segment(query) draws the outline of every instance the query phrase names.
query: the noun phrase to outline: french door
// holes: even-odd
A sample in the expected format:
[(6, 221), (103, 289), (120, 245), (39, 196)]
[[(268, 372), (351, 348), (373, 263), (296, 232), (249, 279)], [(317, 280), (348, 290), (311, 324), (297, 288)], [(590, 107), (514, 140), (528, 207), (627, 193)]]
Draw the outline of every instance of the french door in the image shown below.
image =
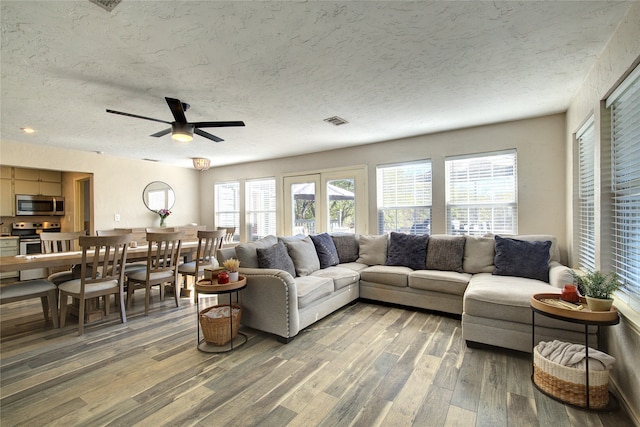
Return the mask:
[(341, 232), (365, 234), (367, 229), (368, 216), (366, 210), (367, 202), (366, 167), (352, 169), (314, 173), (284, 177), (284, 230), (286, 235), (309, 234), (316, 234), (324, 232)]

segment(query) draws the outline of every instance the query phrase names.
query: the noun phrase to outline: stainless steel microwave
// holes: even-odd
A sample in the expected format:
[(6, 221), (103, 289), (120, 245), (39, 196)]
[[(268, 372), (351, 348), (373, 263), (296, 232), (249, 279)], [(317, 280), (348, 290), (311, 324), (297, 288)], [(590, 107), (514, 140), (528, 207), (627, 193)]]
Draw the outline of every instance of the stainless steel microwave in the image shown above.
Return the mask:
[(65, 212), (64, 203), (64, 198), (60, 196), (47, 196), (25, 195), (16, 195), (16, 216), (64, 216)]

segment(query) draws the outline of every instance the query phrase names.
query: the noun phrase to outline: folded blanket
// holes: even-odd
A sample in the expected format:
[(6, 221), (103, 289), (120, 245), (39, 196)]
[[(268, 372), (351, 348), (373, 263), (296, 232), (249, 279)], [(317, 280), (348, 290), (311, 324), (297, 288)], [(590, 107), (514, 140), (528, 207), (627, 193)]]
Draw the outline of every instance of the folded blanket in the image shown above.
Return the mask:
[[(584, 345), (564, 342), (557, 340), (549, 342), (540, 342), (538, 345), (538, 350), (543, 357), (555, 363), (572, 368), (586, 369), (586, 353)], [(603, 352), (593, 349), (589, 347), (589, 366), (590, 370), (604, 370), (611, 369), (615, 361), (615, 358)]]

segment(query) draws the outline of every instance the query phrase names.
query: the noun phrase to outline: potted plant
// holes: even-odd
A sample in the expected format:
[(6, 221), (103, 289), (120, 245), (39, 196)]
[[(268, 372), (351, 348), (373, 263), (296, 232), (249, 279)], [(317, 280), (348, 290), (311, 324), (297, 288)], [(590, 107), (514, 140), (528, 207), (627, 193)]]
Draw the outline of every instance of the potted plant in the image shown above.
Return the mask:
[(223, 262), (223, 265), (227, 270), (229, 274), (229, 278), (230, 282), (235, 282), (239, 280), (239, 274), (238, 272), (240, 261), (234, 258), (229, 258)]
[(585, 296), (588, 306), (591, 311), (610, 311), (613, 301), (611, 294), (624, 286), (620, 281), (616, 272), (604, 273), (598, 270), (577, 273), (572, 270), (571, 273), (580, 290)]

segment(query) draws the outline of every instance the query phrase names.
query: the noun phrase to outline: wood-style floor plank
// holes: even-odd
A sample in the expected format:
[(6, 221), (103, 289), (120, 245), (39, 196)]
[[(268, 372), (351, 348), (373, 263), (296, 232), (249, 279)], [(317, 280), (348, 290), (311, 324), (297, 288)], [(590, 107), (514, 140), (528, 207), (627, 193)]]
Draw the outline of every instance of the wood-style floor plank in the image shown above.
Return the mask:
[(304, 330), (290, 344), (281, 344), (271, 335), (243, 328), (248, 337), (246, 345), (224, 354), (203, 353), (196, 349), (196, 306), (186, 297), (178, 309), (169, 297), (162, 303), (155, 293), (149, 316), (143, 316), (144, 306), (136, 303), (123, 325), (113, 308), (108, 320), (88, 325), (84, 336), (77, 336), (77, 325), (71, 317), (64, 329), (54, 329), (43, 321), (38, 300), (3, 305), (0, 314), (0, 426), (180, 426), (203, 425), (258, 426), (426, 426), (430, 427), (459, 426), (631, 426), (629, 417), (621, 410), (610, 414), (584, 411), (563, 405), (544, 395), (531, 385), (531, 355), (495, 348), (468, 348), (462, 338), (459, 318), (425, 311), (361, 301), (341, 309)]

